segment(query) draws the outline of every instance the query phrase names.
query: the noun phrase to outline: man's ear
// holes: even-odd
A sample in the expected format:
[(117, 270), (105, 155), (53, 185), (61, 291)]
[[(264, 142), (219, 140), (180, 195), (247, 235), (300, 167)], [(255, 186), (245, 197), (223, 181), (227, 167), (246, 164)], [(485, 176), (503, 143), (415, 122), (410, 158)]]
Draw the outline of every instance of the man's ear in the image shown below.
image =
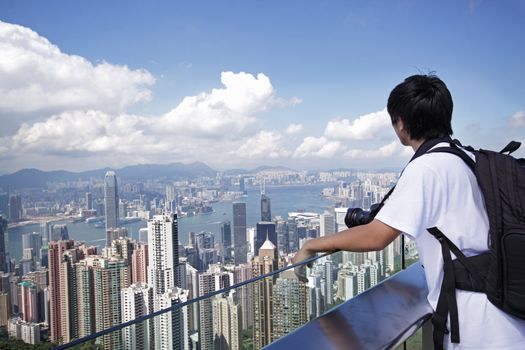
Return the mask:
[(404, 129), (404, 124), (401, 118), (398, 118), (396, 122), (395, 127), (396, 127), (398, 131), (403, 131)]

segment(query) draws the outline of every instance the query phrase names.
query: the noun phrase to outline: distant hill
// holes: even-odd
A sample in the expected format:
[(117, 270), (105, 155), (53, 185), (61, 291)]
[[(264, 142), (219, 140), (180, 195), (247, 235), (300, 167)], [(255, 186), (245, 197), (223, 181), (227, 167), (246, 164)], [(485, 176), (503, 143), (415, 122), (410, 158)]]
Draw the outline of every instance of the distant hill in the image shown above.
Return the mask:
[(295, 170), (287, 167), (281, 166), (259, 166), (251, 171), (252, 173), (256, 173), (264, 171), (297, 171)]
[(224, 171), (224, 174), (230, 176), (241, 175), (256, 174), (260, 172), (267, 171), (297, 171), (295, 170), (287, 167), (281, 166), (267, 166), (263, 165), (258, 167), (251, 170), (241, 169), (231, 169)]
[[(118, 177), (126, 181), (138, 181), (162, 177), (174, 180), (189, 179), (197, 177), (214, 177), (217, 172), (202, 162), (195, 162), (190, 164), (174, 163), (162, 165), (153, 164), (149, 164), (129, 166), (119, 169), (114, 169)], [(24, 169), (14, 173), (0, 176), (0, 187), (16, 189), (17, 188), (30, 188), (43, 187), (49, 182), (73, 181), (81, 179), (98, 178), (103, 178), (105, 174), (111, 168), (104, 168), (80, 172), (58, 171), (43, 171), (36, 169)]]

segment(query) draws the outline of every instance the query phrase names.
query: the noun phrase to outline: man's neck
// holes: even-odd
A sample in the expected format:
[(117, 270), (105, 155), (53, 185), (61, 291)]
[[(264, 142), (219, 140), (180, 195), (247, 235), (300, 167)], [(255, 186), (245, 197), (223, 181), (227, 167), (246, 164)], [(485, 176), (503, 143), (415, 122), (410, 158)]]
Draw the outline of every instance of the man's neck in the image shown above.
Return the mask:
[(426, 140), (409, 140), (409, 147), (410, 145), (413, 149), (415, 153), (419, 148)]

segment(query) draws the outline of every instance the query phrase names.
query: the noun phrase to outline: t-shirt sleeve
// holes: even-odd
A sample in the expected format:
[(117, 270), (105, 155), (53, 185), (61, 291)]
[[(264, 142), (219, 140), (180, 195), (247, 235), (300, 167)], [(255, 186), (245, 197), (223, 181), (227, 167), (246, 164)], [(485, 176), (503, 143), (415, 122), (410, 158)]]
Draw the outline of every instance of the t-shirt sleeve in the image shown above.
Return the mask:
[(443, 204), (442, 189), (441, 181), (436, 172), (418, 159), (409, 164), (405, 169), (396, 186), (393, 192), (375, 218), (380, 221), (408, 235), (414, 239), (427, 229), (438, 225), (440, 208)]

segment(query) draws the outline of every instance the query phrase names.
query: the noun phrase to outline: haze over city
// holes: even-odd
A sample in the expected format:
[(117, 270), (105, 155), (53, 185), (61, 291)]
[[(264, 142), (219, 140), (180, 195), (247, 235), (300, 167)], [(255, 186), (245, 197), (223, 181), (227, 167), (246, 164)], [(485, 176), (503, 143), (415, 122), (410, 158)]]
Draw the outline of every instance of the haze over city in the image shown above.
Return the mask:
[(290, 166), (297, 169), (364, 168), (401, 167), (412, 153), (398, 143), (384, 105), (391, 89), (408, 75), (434, 71), (448, 84), (455, 101), (453, 124), (456, 137), (468, 144), (486, 148), (500, 148), (511, 139), (523, 140), (525, 125), (523, 54), (524, 30), (521, 24), (525, 9), (523, 1), (493, 2), (471, 0), (442, 2), (394, 1), (309, 3), (299, 2), (164, 2), (152, 4), (119, 1), (90, 3), (5, 1), (0, 4), (0, 121), (0, 173), (5, 174), (24, 168), (82, 170), (138, 164), (203, 161), (214, 169), (251, 168), (262, 164)]

